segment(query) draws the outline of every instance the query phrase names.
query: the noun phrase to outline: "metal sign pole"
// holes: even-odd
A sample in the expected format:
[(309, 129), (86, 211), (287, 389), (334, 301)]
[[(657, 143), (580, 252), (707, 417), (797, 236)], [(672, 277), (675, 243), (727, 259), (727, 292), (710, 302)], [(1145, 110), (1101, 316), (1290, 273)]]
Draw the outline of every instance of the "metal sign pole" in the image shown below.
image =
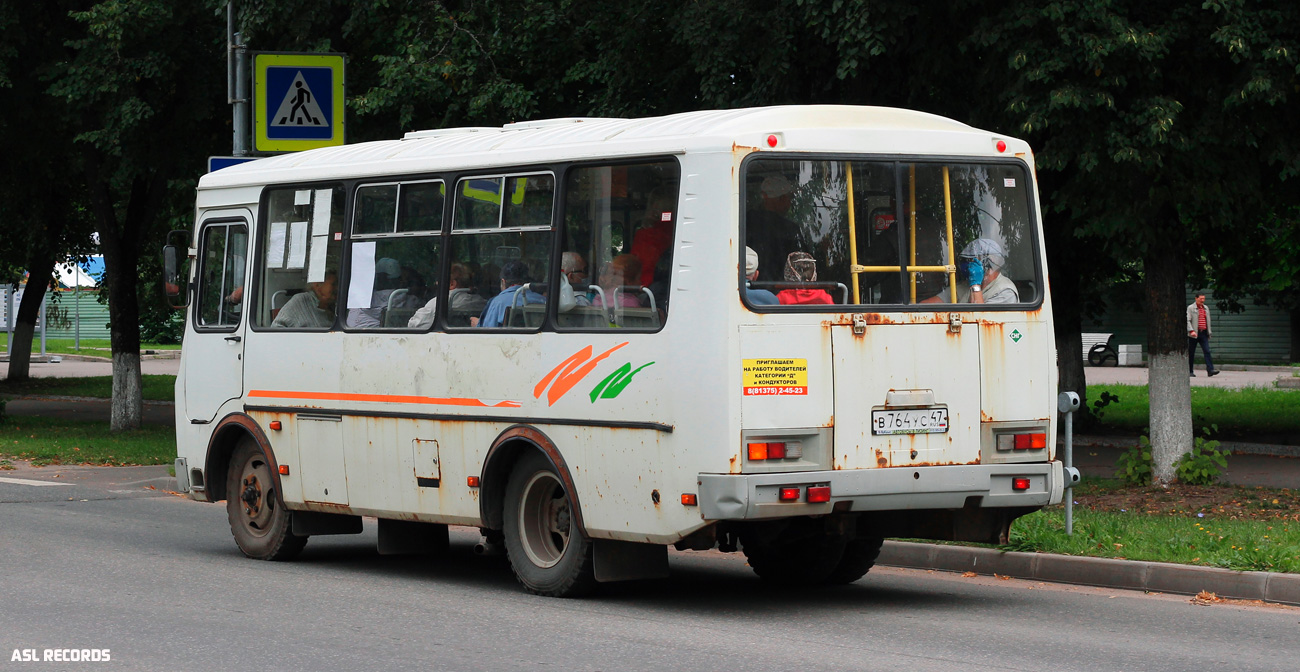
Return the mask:
[(80, 326), (79, 317), (79, 290), (81, 269), (77, 265), (74, 286), (74, 351), (79, 352), (80, 348), (79, 341), (79, 330)]
[(229, 2), (228, 7), (227, 36), (228, 40), (228, 104), (232, 105), (232, 155), (237, 156), (245, 156), (249, 154), (250, 141), (249, 126), (250, 103), (248, 57), (247, 48), (240, 33), (235, 32), (234, 21), (234, 2)]
[(1073, 392), (1061, 392), (1058, 396), (1058, 411), (1064, 415), (1064, 447), (1062, 457), (1065, 486), (1064, 492), (1065, 520), (1066, 535), (1072, 535), (1073, 525), (1073, 503), (1072, 494), (1073, 486), (1081, 480), (1080, 472), (1072, 465), (1072, 422), (1074, 413), (1080, 406), (1080, 400), (1077, 394)]

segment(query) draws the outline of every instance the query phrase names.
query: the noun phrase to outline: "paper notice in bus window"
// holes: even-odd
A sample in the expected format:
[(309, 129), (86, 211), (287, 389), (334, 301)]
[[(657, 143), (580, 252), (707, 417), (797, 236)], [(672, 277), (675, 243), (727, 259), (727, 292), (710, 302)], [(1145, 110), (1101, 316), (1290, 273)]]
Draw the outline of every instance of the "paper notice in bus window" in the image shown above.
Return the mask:
[(270, 224), (267, 255), (267, 268), (282, 268), (284, 264), (287, 224), (286, 222), (274, 222)]
[(370, 308), (374, 283), (376, 243), (372, 241), (357, 241), (352, 244), (352, 258), (347, 305), (348, 309), (361, 308)]
[(289, 226), (288, 257), (286, 268), (291, 269), (302, 269), (306, 265), (308, 222), (291, 222)]
[(316, 191), (315, 201), (313, 209), (312, 224), (312, 236), (318, 236), (328, 235), (329, 231), (333, 189), (322, 189)]
[(743, 359), (743, 387), (745, 396), (764, 396), (807, 395), (807, 359)]
[(310, 204), (311, 194), (311, 190), (299, 190), (295, 192), (295, 197), (294, 206), (304, 206)]
[(318, 236), (311, 239), (311, 249), (310, 264), (308, 268), (308, 282), (323, 282), (325, 278), (327, 262), (328, 240), (328, 236)]

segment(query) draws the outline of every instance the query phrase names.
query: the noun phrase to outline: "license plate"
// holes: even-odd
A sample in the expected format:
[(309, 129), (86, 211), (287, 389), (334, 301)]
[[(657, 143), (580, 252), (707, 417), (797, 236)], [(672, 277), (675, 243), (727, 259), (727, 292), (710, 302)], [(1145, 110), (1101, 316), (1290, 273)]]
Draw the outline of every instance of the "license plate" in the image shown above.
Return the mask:
[(877, 435), (945, 433), (949, 430), (948, 408), (933, 408), (897, 410), (872, 410), (872, 434)]

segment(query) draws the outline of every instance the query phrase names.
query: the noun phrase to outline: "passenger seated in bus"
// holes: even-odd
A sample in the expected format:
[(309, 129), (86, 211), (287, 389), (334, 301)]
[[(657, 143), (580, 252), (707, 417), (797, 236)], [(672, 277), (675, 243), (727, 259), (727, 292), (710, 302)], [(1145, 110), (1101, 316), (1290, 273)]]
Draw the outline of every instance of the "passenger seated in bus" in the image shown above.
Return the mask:
[(477, 318), (471, 318), (471, 326), (487, 328), (503, 328), (507, 308), (516, 305), (545, 303), (545, 297), (530, 289), (516, 304), (516, 295), (526, 283), (530, 282), (529, 268), (524, 262), (515, 260), (505, 263), (501, 272), (501, 290), (485, 307), (481, 316)]
[(746, 246), (746, 265), (745, 269), (746, 283), (745, 289), (746, 297), (751, 304), (758, 305), (775, 305), (779, 303), (778, 297), (770, 291), (765, 289), (751, 288), (748, 283), (756, 281), (759, 275), (759, 257), (756, 251)]
[(1017, 288), (1014, 282), (1002, 273), (1006, 263), (1006, 255), (1001, 245), (995, 240), (988, 238), (978, 238), (965, 246), (959, 256), (959, 265), (964, 271), (966, 282), (959, 286), (959, 298), (962, 302), (995, 304), (1016, 303), (1020, 301)]
[[(642, 275), (641, 260), (634, 254), (624, 254), (618, 256), (603, 266), (599, 279), (599, 285), (603, 292), (604, 300), (599, 292), (593, 299), (591, 305), (604, 306), (606, 302), (623, 307), (641, 307), (639, 280)], [(614, 296), (616, 294), (620, 295), (616, 303)]]
[(564, 251), (562, 257), (560, 279), (559, 312), (570, 312), (574, 307), (591, 305), (591, 301), (587, 294), (587, 265), (581, 254), (573, 251)]
[(670, 249), (673, 243), (674, 223), (674, 203), (671, 195), (676, 189), (662, 187), (652, 191), (648, 199), (641, 227), (635, 232), (630, 250), (639, 260), (639, 276), (627, 278), (629, 284), (650, 285), (653, 281), (653, 271), (661, 255)]
[(785, 261), (783, 255), (785, 250), (809, 248), (801, 243), (800, 226), (786, 217), (793, 200), (794, 188), (786, 178), (780, 175), (770, 175), (761, 181), (759, 207), (747, 210), (745, 224), (747, 242), (765, 251), (758, 266), (768, 269), (781, 269)]
[[(959, 255), (958, 273), (959, 279), (958, 288), (958, 303), (996, 304), (1018, 303), (1020, 299), (1014, 282), (1002, 274), (1006, 261), (1006, 255), (1001, 245), (993, 239), (979, 238), (966, 245)], [(925, 300), (924, 303), (946, 302), (950, 296), (945, 290), (935, 296)]]
[(335, 316), (334, 307), (337, 285), (337, 271), (330, 270), (326, 272), (323, 282), (308, 283), (306, 291), (294, 294), (280, 310), (270, 326), (277, 328), (327, 328), (333, 325)]
[[(812, 255), (806, 252), (796, 251), (788, 254), (784, 274), (784, 279), (789, 282), (817, 282), (816, 262)], [(834, 304), (835, 302), (826, 290), (813, 288), (789, 288), (778, 292), (776, 296), (780, 303), (784, 305), (819, 304)]]
[(665, 320), (670, 296), (672, 262), (670, 256), (662, 255), (656, 265), (654, 271), (654, 281), (648, 287), (653, 295), (656, 307), (659, 313), (661, 323)]
[(376, 262), (373, 286), (369, 306), (364, 308), (349, 308), (347, 318), (347, 326), (355, 328), (376, 328), (381, 326), (381, 316), (393, 291), (401, 286), (402, 267), (394, 258), (381, 258)]

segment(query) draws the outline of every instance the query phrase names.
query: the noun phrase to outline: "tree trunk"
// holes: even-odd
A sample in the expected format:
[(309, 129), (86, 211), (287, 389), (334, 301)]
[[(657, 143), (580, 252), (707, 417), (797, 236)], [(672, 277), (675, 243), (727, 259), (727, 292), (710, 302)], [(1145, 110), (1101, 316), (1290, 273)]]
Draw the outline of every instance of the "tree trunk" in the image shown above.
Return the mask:
[(11, 381), (24, 381), (30, 379), (30, 360), (35, 328), (40, 312), (40, 308), (53, 273), (53, 263), (51, 255), (33, 254), (33, 258), (29, 260), (29, 279), (16, 315), (13, 340), (9, 345), (8, 352), (10, 358), (7, 379)]
[(1300, 363), (1300, 307), (1290, 309), (1290, 363)]
[(101, 173), (100, 156), (92, 149), (85, 153), (87, 181), (92, 207), (95, 214), (105, 267), (104, 281), (109, 294), (110, 331), (113, 367), (111, 431), (120, 431), (140, 428), (142, 420), (142, 389), (140, 363), (139, 303), (137, 293), (139, 257), (142, 237), (159, 208), (159, 200), (165, 187), (165, 180), (158, 174), (139, 174), (131, 179), (124, 215), (119, 218), (107, 176)]
[(1172, 232), (1149, 247), (1144, 259), (1146, 304), (1148, 325), (1150, 424), (1154, 479), (1157, 484), (1166, 485), (1174, 480), (1174, 462), (1193, 447), (1193, 434), (1189, 378), (1187, 372), (1187, 356), (1188, 334), (1185, 328), (1186, 276), (1180, 234)]

